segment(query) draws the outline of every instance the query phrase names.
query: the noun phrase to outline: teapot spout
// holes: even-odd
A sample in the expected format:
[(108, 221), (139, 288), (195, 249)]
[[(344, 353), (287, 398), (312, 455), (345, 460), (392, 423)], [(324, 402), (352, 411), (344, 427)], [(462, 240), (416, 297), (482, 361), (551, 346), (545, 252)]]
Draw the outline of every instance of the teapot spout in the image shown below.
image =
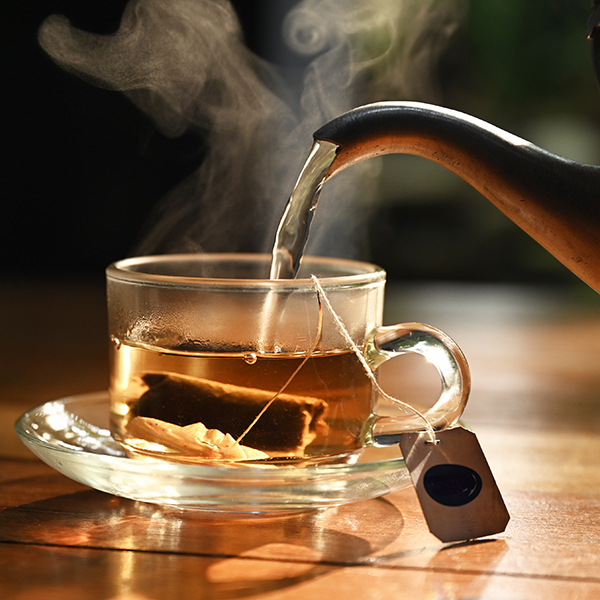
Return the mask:
[(333, 143), (336, 147), (336, 155), (325, 176), (325, 181), (347, 167), (368, 158), (391, 153), (413, 154), (429, 159), (449, 169), (470, 184), (561, 262), (595, 290), (600, 292), (600, 167), (582, 164), (550, 153), (526, 141), (476, 118), (456, 111), (428, 104), (401, 102), (385, 102), (364, 106), (350, 111), (324, 125), (314, 135), (315, 141)]

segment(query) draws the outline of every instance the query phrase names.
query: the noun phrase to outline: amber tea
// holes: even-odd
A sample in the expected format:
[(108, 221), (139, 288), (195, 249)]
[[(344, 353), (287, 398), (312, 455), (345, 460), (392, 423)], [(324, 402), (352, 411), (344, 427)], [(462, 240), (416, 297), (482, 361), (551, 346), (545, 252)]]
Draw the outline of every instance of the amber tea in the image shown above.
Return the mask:
[[(253, 454), (249, 459), (272, 457), (328, 455), (351, 451), (362, 446), (361, 430), (371, 411), (372, 386), (354, 354), (348, 351), (317, 352), (309, 357), (281, 352), (268, 355), (246, 352), (213, 352), (155, 348), (119, 342), (112, 345), (111, 420), (115, 436), (133, 452), (164, 452), (182, 457), (202, 454), (202, 449), (191, 443), (185, 445), (186, 433), (199, 423), (205, 427), (229, 435), (243, 447), (257, 450), (267, 455)], [(148, 423), (156, 425), (154, 431), (147, 427)], [(206, 458), (219, 458), (209, 453)]]

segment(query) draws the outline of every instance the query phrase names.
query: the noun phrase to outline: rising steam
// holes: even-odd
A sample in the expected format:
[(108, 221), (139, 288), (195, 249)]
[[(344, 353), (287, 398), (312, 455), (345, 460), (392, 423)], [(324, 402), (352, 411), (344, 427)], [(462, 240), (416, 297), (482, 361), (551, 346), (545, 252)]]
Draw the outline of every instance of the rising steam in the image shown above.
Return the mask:
[[(435, 100), (435, 68), (440, 55), (464, 14), (465, 0), (300, 0), (285, 18), (282, 32), (271, 32), (275, 36), (282, 36), (291, 50), (309, 61), (299, 85), (287, 90), (274, 65), (252, 54), (246, 46), (237, 15), (227, 0), (130, 0), (117, 33), (103, 36), (77, 30), (63, 16), (53, 15), (43, 23), (38, 36), (42, 46), (58, 64), (94, 84), (125, 93), (168, 136), (176, 137), (191, 129), (203, 135), (208, 150), (198, 170), (163, 199), (148, 234), (136, 253), (185, 251), (271, 251), (275, 228), (312, 141), (312, 132), (328, 120), (356, 105), (375, 100)], [(350, 248), (340, 248), (340, 244), (355, 246), (353, 217), (363, 209), (368, 192), (368, 166), (358, 165), (335, 179), (324, 192), (309, 249), (313, 253), (353, 254)]]

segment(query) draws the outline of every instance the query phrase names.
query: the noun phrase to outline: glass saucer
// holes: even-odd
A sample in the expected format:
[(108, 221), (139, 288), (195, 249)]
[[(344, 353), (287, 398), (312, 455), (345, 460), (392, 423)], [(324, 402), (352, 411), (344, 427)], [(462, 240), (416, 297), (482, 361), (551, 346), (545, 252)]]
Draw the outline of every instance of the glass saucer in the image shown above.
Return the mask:
[(15, 426), (17, 433), (28, 448), (47, 464), (68, 477), (98, 490), (130, 499), (184, 508), (241, 513), (270, 513), (317, 509), (375, 498), (410, 485), (410, 477), (399, 451), (394, 449), (391, 458), (388, 449), (366, 448), (355, 464), (319, 464), (291, 467), (262, 466), (242, 467), (173, 463), (150, 458), (138, 459), (128, 458), (111, 436), (108, 426), (109, 401), (107, 392), (96, 392), (52, 401), (31, 410), (20, 417)]

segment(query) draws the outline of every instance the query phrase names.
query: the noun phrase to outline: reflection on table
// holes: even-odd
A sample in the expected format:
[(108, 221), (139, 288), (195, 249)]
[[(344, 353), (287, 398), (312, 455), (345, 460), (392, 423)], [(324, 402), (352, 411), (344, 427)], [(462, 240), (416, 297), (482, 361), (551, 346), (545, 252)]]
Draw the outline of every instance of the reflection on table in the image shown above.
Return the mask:
[[(4, 284), (1, 321), (5, 342), (1, 347), (0, 452), (0, 595), (4, 598), (57, 598), (153, 600), (160, 598), (321, 598), (326, 597), (474, 599), (598, 598), (600, 593), (600, 398), (600, 299), (588, 292), (533, 288), (443, 285), (389, 286), (385, 322), (424, 321), (443, 329), (462, 347), (471, 365), (474, 386), (464, 420), (477, 433), (512, 517), (506, 532), (486, 539), (444, 545), (429, 533), (412, 488), (354, 504), (285, 516), (233, 515), (180, 510), (123, 499), (93, 490), (62, 476), (39, 461), (20, 442), (11, 428), (18, 415), (36, 405), (65, 396), (106, 389), (107, 375), (104, 293), (102, 285), (71, 283), (63, 284)], [(400, 356), (382, 370), (382, 381), (388, 390), (404, 398), (427, 402), (440, 385), (429, 365)]]

